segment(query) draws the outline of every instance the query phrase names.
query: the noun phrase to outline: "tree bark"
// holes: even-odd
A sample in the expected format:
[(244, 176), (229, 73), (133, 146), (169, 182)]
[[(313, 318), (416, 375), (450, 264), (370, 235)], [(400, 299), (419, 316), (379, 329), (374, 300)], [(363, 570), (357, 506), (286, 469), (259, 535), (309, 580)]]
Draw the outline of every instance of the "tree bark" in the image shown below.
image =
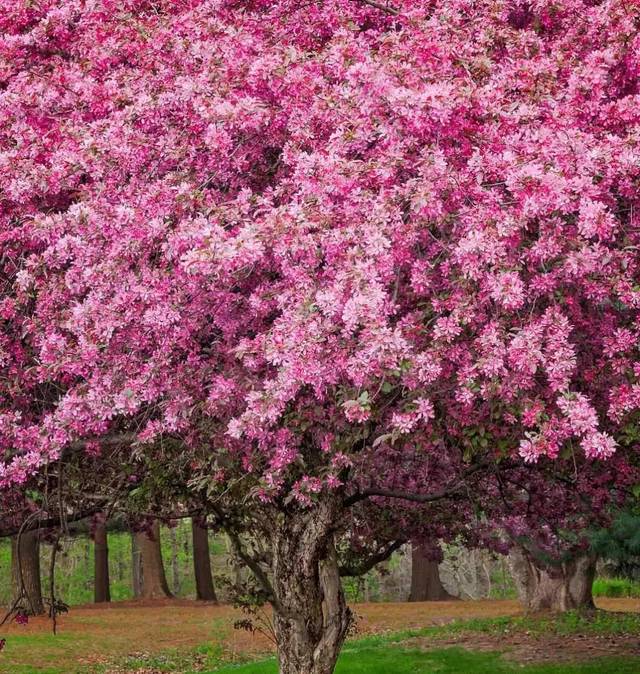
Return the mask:
[(556, 566), (548, 566), (538, 561), (529, 553), (521, 548), (514, 548), (509, 555), (509, 562), (519, 596), (525, 610), (532, 612), (547, 610), (562, 612), (570, 610), (593, 610), (595, 606), (592, 593), (592, 588), (596, 567), (596, 557), (589, 554), (580, 555)]
[(141, 596), (142, 592), (142, 570), (140, 549), (138, 545), (138, 540), (136, 534), (132, 533), (131, 538), (132, 573), (132, 588), (134, 597), (137, 598)]
[(456, 599), (448, 593), (442, 584), (439, 573), (438, 562), (429, 558), (424, 549), (418, 545), (412, 545), (412, 552), (411, 589), (409, 599), (410, 602), (432, 601), (442, 601)]
[(180, 576), (179, 569), (178, 546), (176, 527), (171, 527), (169, 530), (171, 546), (171, 562), (172, 584), (173, 593), (177, 596), (180, 591)]
[(94, 535), (94, 603), (111, 602), (110, 590), (108, 541), (105, 521), (101, 518), (96, 520)]
[(313, 508), (296, 510), (274, 522), (272, 538), (272, 567), (274, 606), (274, 626), (278, 649), (280, 674), (332, 674), (352, 619), (351, 613), (346, 604), (340, 579), (334, 537), (334, 533), (340, 514), (340, 502), (335, 495), (323, 496)]
[(149, 599), (173, 597), (168, 586), (161, 552), (160, 531), (159, 521), (155, 520), (150, 533), (140, 532), (135, 534), (140, 552), (142, 564), (142, 586), (141, 597)]
[(18, 607), (31, 615), (40, 615), (45, 612), (42, 594), (40, 572), (40, 557), (39, 530), (24, 531), (20, 537), (19, 554), (18, 553), (18, 536), (12, 537), (12, 576), (13, 598), (14, 603), (20, 596)]
[(208, 530), (200, 525), (195, 518), (192, 518), (193, 557), (196, 588), (196, 597), (198, 600), (211, 601), (217, 601), (215, 590), (212, 577), (209, 549)]

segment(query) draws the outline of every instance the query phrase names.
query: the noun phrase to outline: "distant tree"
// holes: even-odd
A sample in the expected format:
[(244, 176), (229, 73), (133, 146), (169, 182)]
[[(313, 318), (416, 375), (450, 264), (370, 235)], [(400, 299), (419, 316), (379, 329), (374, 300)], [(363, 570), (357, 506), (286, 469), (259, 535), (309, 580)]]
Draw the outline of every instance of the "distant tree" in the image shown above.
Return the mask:
[(136, 543), (140, 552), (142, 581), (140, 597), (147, 599), (167, 598), (172, 596), (167, 583), (161, 548), (159, 520), (153, 520), (148, 527), (135, 533)]
[(410, 602), (450, 600), (454, 598), (444, 587), (440, 578), (439, 569), (439, 563), (442, 559), (441, 548), (414, 542), (411, 547), (411, 586), (409, 598)]
[(11, 573), (13, 592), (13, 603), (17, 602), (16, 611), (30, 615), (39, 615), (45, 613), (41, 583), (40, 558), (40, 532), (32, 530), (12, 537), (11, 558), (12, 558)]
[(107, 528), (103, 515), (100, 514), (94, 517), (93, 526), (94, 556), (94, 603), (111, 602), (110, 587), (109, 564), (109, 554)]
[(196, 588), (196, 596), (198, 600), (217, 601), (211, 569), (208, 531), (195, 517), (191, 519), (193, 550), (193, 560)]

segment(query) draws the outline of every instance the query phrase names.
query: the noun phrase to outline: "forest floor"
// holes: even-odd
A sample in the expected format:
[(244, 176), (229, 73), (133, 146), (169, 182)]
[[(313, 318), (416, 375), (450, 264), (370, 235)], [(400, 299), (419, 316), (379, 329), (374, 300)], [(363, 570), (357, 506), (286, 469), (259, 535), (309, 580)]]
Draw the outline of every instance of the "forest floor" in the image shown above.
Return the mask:
[[(0, 672), (10, 674), (69, 674), (88, 672), (153, 674), (164, 671), (183, 672), (212, 670), (219, 663), (244, 662), (273, 650), (265, 635), (234, 629), (232, 624), (246, 616), (231, 607), (184, 600), (163, 601), (129, 602), (75, 607), (58, 619), (58, 635), (52, 635), (50, 620), (43, 618), (31, 619), (27, 626), (11, 625), (0, 628), (0, 636), (6, 638), (6, 647), (0, 655)], [(358, 618), (354, 639), (380, 639), (395, 646), (417, 650), (460, 646), (478, 652), (501, 651), (519, 667), (532, 663), (583, 661), (606, 656), (640, 658), (640, 599), (600, 599), (599, 608), (617, 613), (599, 613), (588, 622), (574, 615), (558, 620), (545, 616), (523, 617), (517, 601), (497, 600), (378, 604), (359, 604), (352, 607)]]

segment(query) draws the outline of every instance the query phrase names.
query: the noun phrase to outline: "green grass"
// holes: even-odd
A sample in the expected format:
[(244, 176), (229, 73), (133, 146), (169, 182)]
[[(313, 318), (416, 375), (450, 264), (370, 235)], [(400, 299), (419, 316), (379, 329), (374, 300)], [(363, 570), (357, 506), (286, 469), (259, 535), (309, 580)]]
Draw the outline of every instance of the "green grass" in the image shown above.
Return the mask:
[[(39, 634), (27, 634), (22, 635), (18, 634), (11, 634), (3, 651), (0, 655), (0, 672), (10, 674), (59, 674), (63, 671), (58, 664), (64, 657), (67, 650), (83, 650), (90, 653), (91, 641), (91, 636), (66, 633), (59, 633), (55, 636), (51, 633)], [(33, 664), (21, 662), (21, 658), (23, 653), (35, 653), (39, 654), (37, 670)]]
[[(129, 671), (180, 672), (189, 672), (195, 669), (199, 672), (206, 670), (214, 670), (222, 665), (225, 661), (223, 649), (220, 645), (204, 645), (195, 649), (187, 651), (176, 649), (170, 649), (154, 654), (136, 655), (118, 659), (117, 664), (119, 669)], [(107, 670), (111, 670), (111, 664), (104, 666), (96, 666), (92, 671), (97, 674)]]
[[(640, 667), (640, 658), (627, 659), (609, 658), (583, 664), (523, 666), (505, 662), (498, 652), (482, 653), (467, 651), (459, 647), (433, 650), (424, 652), (387, 645), (377, 647), (346, 647), (336, 668), (335, 674), (511, 674), (519, 673), (527, 674), (637, 674)], [(242, 665), (231, 665), (213, 670), (210, 674), (277, 674), (277, 663), (272, 659), (267, 661)]]
[(631, 580), (626, 578), (598, 578), (594, 581), (593, 588), (593, 593), (595, 597), (610, 597), (614, 598), (625, 597), (631, 597), (636, 598), (640, 597), (640, 582)]
[[(598, 612), (589, 617), (574, 613), (545, 618), (525, 617), (464, 620), (445, 625), (365, 637), (347, 643), (343, 650), (335, 674), (514, 674), (518, 672), (524, 674), (638, 674), (640, 670), (640, 658), (607, 658), (586, 663), (522, 665), (507, 662), (500, 652), (473, 652), (460, 647), (433, 648), (427, 651), (418, 650), (413, 639), (428, 637), (436, 644), (439, 637), (460, 636), (463, 640), (465, 633), (478, 632), (499, 637), (518, 633), (568, 635), (572, 634), (617, 635), (640, 633), (640, 615)], [(225, 655), (221, 650), (204, 647), (188, 653), (173, 651), (141, 658), (130, 658), (117, 663), (133, 670), (140, 668), (162, 672), (206, 672), (210, 674), (277, 674), (278, 668), (274, 658), (253, 662), (225, 664)]]

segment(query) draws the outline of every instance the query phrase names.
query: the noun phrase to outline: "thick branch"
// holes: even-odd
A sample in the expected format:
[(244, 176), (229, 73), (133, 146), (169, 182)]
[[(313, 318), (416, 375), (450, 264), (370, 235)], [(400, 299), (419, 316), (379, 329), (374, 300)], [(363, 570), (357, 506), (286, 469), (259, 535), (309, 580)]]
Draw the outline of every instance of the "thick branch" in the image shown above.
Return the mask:
[(103, 447), (110, 447), (129, 446), (138, 441), (138, 437), (136, 433), (122, 433), (118, 434), (83, 439), (71, 442), (66, 445), (62, 451), (62, 457), (67, 458), (72, 453), (86, 449), (90, 443), (97, 443)]
[[(400, 490), (372, 487), (364, 489), (347, 498), (344, 503), (344, 507), (349, 507), (363, 500), (375, 496), (405, 500), (418, 503), (428, 503), (449, 498), (457, 497), (467, 486), (465, 482), (462, 481), (447, 489), (429, 494), (422, 494)], [(485, 461), (472, 465), (463, 472), (460, 479), (464, 480), (479, 471), (490, 465), (490, 461)]]
[(373, 497), (381, 497), (398, 499), (421, 503), (428, 503), (453, 497), (459, 495), (465, 484), (459, 484), (449, 489), (429, 494), (419, 494), (405, 491), (380, 488), (371, 488), (365, 489), (351, 496), (345, 500), (345, 507), (349, 507), (363, 500)]
[[(27, 531), (39, 529), (47, 529), (60, 526), (61, 522), (60, 515), (56, 515), (45, 519), (35, 519), (29, 522), (25, 525), (6, 526), (0, 529), (0, 538), (16, 535), (20, 530)], [(65, 516), (65, 521), (74, 522), (81, 520), (94, 515), (99, 512), (105, 507), (107, 500), (100, 501), (90, 507)]]
[(279, 603), (272, 585), (265, 571), (263, 570), (258, 561), (245, 551), (237, 534), (233, 533), (232, 531), (226, 530), (232, 545), (234, 552), (247, 566), (251, 570), (255, 577), (266, 593), (270, 602), (274, 608), (280, 615), (287, 616), (291, 614)]
[(391, 6), (385, 5), (374, 0), (358, 0), (361, 2), (379, 10), (395, 16), (399, 15), (399, 11)]
[(251, 571), (267, 595), (271, 604), (278, 613), (284, 616), (290, 615), (278, 600), (272, 585), (266, 573), (258, 561), (247, 552), (243, 547), (239, 536), (234, 530), (228, 517), (216, 506), (210, 506), (217, 519), (217, 523), (222, 527), (227, 534), (231, 543), (234, 552), (237, 557), (244, 562)]
[(383, 549), (372, 555), (357, 566), (341, 566), (339, 570), (340, 576), (344, 577), (349, 576), (359, 576), (363, 575), (380, 563), (389, 558), (392, 554), (407, 542), (401, 539), (393, 542)]

